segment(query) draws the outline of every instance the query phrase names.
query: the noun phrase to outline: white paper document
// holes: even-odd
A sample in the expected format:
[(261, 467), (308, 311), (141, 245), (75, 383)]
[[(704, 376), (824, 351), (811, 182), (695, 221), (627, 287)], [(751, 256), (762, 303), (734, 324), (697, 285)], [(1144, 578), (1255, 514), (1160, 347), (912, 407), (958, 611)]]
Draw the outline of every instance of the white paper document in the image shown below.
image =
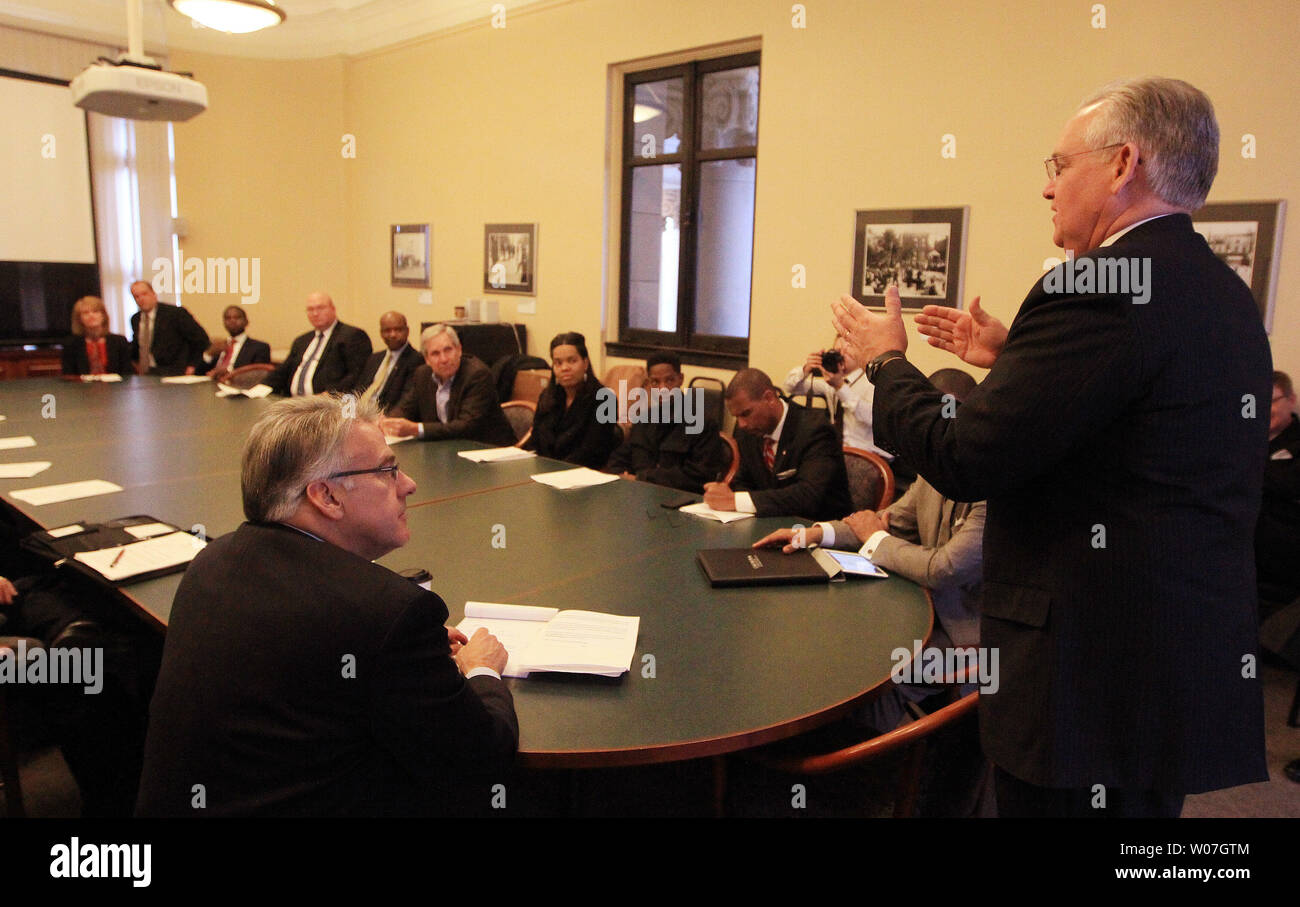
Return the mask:
[(161, 535), (173, 533), (176, 531), (175, 527), (165, 523), (157, 522), (141, 524), (124, 527), (128, 533), (138, 539), (145, 539)]
[(256, 399), (265, 397), (272, 393), (270, 385), (260, 384), (248, 389), (241, 389), (225, 384), (219, 384), (215, 395), (219, 397), (244, 396), (250, 398)]
[(585, 467), (575, 468), (544, 473), (531, 476), (534, 481), (560, 489), (569, 489), (599, 485), (620, 480), (617, 475), (604, 473)]
[(413, 436), (395, 436), (385, 435), (385, 442), (390, 446), (400, 443), (412, 440)]
[(489, 462), (499, 462), (532, 458), (537, 456), (536, 452), (528, 451), (515, 447), (499, 447), (495, 448), (462, 451), (458, 452), (458, 456), (474, 462), (484, 463)]
[(504, 676), (527, 677), (531, 671), (595, 674), (610, 677), (619, 677), (630, 669), (639, 630), (639, 617), (615, 615), (576, 610), (562, 611), (550, 608), (470, 601), (465, 606), (466, 618), (456, 627), (469, 638), (481, 626), (497, 637), (510, 655)]
[(52, 465), (50, 461), (31, 461), (27, 462), (0, 464), (0, 478), (30, 478), (47, 469)]
[(714, 510), (702, 502), (681, 506), (680, 511), (696, 515), (704, 518), (716, 520), (724, 523), (728, 523), (754, 517), (756, 514), (733, 511), (720, 511)]
[(122, 382), (122, 375), (115, 373), (105, 373), (103, 374), (88, 374), (80, 376), (80, 381), (88, 383), (92, 382), (109, 383)]
[(122, 487), (104, 480), (86, 480), (83, 481), (16, 490), (9, 493), (11, 497), (35, 505), (41, 505), (122, 491)]
[(143, 541), (96, 551), (79, 552), (74, 555), (75, 559), (89, 566), (111, 581), (119, 581), (142, 574), (190, 562), (207, 543), (202, 540), (185, 532), (175, 531), (166, 535), (162, 535)]
[(207, 375), (179, 375), (175, 376), (162, 377), (161, 382), (165, 384), (191, 384), (207, 382), (211, 380)]
[(67, 526), (55, 528), (47, 530), (48, 534), (54, 538), (58, 538), (78, 533), (85, 531), (83, 526), (79, 524), (72, 524)]
[(34, 438), (30, 436), (14, 436), (16, 437), (0, 438), (0, 450), (23, 448), (37, 446)]

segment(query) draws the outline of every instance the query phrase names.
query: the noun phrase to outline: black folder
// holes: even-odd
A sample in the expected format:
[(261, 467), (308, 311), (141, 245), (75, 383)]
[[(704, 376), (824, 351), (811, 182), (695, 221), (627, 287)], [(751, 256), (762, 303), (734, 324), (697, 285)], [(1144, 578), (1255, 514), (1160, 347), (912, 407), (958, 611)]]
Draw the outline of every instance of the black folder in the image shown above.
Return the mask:
[(736, 549), (705, 549), (697, 552), (697, 560), (713, 587), (828, 583), (831, 578), (809, 550), (802, 550), (786, 555), (778, 548), (764, 549), (740, 548)]

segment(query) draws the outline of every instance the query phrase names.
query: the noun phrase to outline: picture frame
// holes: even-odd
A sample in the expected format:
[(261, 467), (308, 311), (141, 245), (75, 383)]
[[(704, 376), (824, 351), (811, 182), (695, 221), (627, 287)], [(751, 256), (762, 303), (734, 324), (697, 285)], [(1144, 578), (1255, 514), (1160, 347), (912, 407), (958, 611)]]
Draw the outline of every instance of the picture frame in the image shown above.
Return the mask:
[(1204, 237), (1214, 253), (1240, 276), (1250, 288), (1266, 331), (1271, 334), (1277, 284), (1286, 200), (1255, 201), (1209, 203), (1192, 214), (1193, 228)]
[(399, 287), (429, 288), (431, 284), (430, 249), (430, 224), (393, 224), (390, 233), (390, 252), (391, 286)]
[(856, 211), (851, 296), (870, 308), (883, 308), (885, 288), (891, 283), (898, 283), (904, 310), (918, 310), (930, 304), (961, 308), (966, 238), (970, 207), (962, 206), (946, 208), (874, 209)]
[(484, 243), (483, 290), (488, 293), (536, 296), (537, 262), (537, 224), (517, 224), (484, 224)]

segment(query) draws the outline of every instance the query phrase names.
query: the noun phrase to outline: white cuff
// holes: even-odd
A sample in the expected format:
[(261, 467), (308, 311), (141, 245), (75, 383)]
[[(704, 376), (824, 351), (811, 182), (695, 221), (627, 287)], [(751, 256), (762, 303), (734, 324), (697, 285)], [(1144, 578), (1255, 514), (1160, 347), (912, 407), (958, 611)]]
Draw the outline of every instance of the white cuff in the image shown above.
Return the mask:
[(813, 525), (822, 527), (823, 533), (820, 545), (826, 548), (833, 548), (835, 543), (836, 536), (831, 524), (826, 522), (818, 522)]
[(498, 672), (491, 668), (486, 666), (480, 666), (472, 669), (465, 676), (467, 680), (477, 676), (490, 676), (500, 680), (501, 676)]
[(735, 511), (741, 513), (756, 513), (756, 508), (749, 492), (735, 492)]
[(873, 557), (877, 548), (883, 539), (889, 537), (889, 533), (884, 530), (878, 530), (870, 536), (858, 552), (869, 559)]

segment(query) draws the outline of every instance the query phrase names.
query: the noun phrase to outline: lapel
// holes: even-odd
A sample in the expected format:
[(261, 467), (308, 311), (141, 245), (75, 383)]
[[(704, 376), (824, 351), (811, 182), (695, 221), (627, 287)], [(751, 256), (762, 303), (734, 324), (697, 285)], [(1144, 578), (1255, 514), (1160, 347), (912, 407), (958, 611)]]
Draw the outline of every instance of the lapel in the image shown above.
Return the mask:
[[(790, 456), (799, 427), (801, 410), (793, 401), (786, 401), (789, 408), (785, 420), (774, 458), (773, 473), (774, 481), (777, 474), (788, 468), (786, 462)], [(760, 454), (764, 439), (760, 438)]]

